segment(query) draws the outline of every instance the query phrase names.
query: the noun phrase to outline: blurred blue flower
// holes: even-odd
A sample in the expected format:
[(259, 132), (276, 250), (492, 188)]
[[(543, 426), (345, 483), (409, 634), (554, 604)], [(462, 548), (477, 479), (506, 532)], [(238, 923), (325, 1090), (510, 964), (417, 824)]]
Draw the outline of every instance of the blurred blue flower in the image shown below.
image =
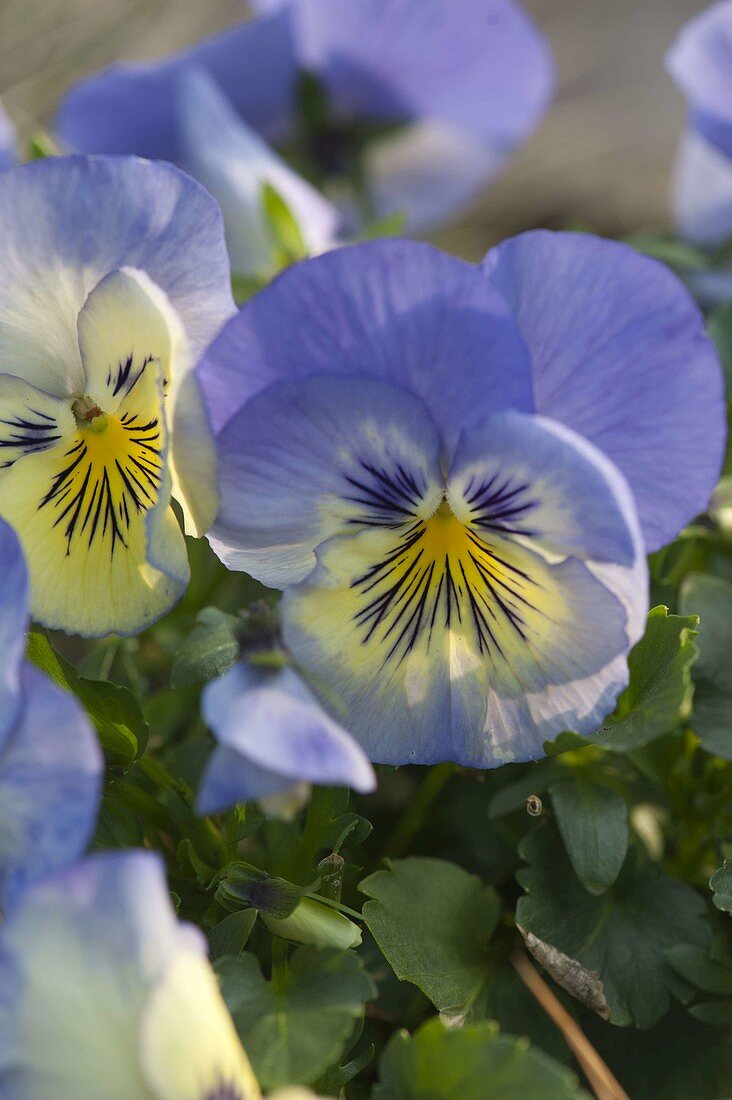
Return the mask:
[(29, 889), (0, 932), (0, 1095), (10, 1100), (135, 1100), (259, 1100), (260, 1092), (206, 957), (204, 937), (192, 926), (179, 924), (172, 910), (159, 857), (148, 852), (129, 851), (95, 855)]
[(302, 784), (338, 785), (349, 786), (360, 792), (371, 791), (375, 785), (374, 773), (363, 752), (344, 729), (326, 715), (314, 696), (296, 672), (290, 669), (266, 669), (240, 663), (205, 688), (203, 695), (203, 716), (219, 743), (207, 767), (198, 797), (197, 808), (202, 814), (222, 811), (239, 802), (258, 800), (276, 816), (287, 816), (288, 807), (299, 808)]
[[(303, 0), (259, 1), (260, 18), (210, 39), (163, 62), (119, 65), (74, 87), (62, 103), (57, 122), (57, 134), (72, 150), (135, 154), (171, 160), (199, 177), (221, 202), (227, 223), (233, 266), (239, 272), (255, 272), (263, 266), (261, 201), (253, 202), (252, 180), (265, 179), (279, 187), (299, 221), (312, 252), (332, 245), (338, 226), (350, 232), (367, 213), (376, 218), (404, 210), (414, 231), (440, 223), (481, 191), (538, 124), (553, 93), (554, 69), (547, 43), (514, 0), (380, 0)], [(323, 188), (333, 207), (270, 153), (268, 159), (252, 131), (294, 156), (296, 164)], [(235, 229), (242, 216), (247, 224), (261, 220), (252, 244)]]
[(732, 238), (732, 0), (715, 4), (690, 20), (682, 30), (667, 57), (667, 67), (688, 101), (688, 121), (679, 152), (675, 173), (673, 199), (678, 227), (683, 236), (696, 244), (718, 246)]
[(534, 232), (506, 241), (477, 268), (417, 242), (381, 241), (342, 249), (290, 268), (232, 318), (198, 368), (219, 448), (221, 505), (210, 540), (226, 564), (283, 589), (283, 638), (288, 649), (329, 707), (377, 762), (453, 760), (480, 767), (537, 757), (546, 739), (569, 727), (585, 734), (595, 730), (627, 682), (627, 652), (642, 634), (647, 606), (645, 551), (660, 547), (706, 504), (719, 474), (724, 447), (725, 415), (720, 367), (693, 300), (670, 271), (625, 246), (586, 235)]
[(80, 705), (23, 659), (28, 618), (28, 588), (26, 568), (20, 545), (12, 529), (0, 519), (0, 573), (4, 581), (0, 615), (0, 913), (8, 910), (28, 884), (79, 858), (90, 839), (97, 815), (103, 763), (96, 737)]
[(234, 309), (221, 215), (214, 201), (201, 186), (174, 167), (133, 158), (52, 157), (0, 174), (0, 227), (5, 248), (0, 283), (0, 512), (17, 529), (29, 564), (32, 615), (47, 626), (89, 635), (137, 632), (169, 609), (187, 585), (188, 565), (184, 539), (170, 504), (172, 494), (182, 506), (187, 531), (200, 534), (209, 527), (216, 510), (216, 456), (192, 365)]
[(17, 140), (14, 127), (1, 102), (0, 104), (0, 171), (13, 167), (17, 164), (18, 160)]

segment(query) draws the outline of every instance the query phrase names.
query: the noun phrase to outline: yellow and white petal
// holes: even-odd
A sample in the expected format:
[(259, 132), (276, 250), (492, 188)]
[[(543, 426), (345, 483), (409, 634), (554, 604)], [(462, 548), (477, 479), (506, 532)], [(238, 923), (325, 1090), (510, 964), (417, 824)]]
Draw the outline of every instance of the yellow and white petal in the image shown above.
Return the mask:
[(179, 954), (162, 980), (152, 993), (143, 1014), (140, 1036), (140, 1057), (143, 1076), (156, 1100), (216, 1100), (220, 1097), (230, 1100), (259, 1100), (261, 1094), (255, 1077), (220, 993), (212, 970), (207, 960), (198, 954), (186, 952)]
[(15, 376), (2, 374), (0, 378), (0, 474), (18, 460), (26, 456), (41, 453), (71, 437), (75, 429), (75, 423), (68, 401), (56, 398)]
[[(30, 574), (32, 615), (47, 626), (87, 635), (137, 632), (162, 615), (182, 594), (189, 575), (184, 540), (170, 507), (165, 472), (167, 446), (160, 367), (151, 360), (112, 415), (102, 414), (77, 424), (70, 415), (63, 420), (62, 438), (49, 447), (24, 454), (0, 473), (0, 514), (16, 528), (26, 555)], [(156, 504), (165, 514), (156, 524), (153, 566), (148, 541), (147, 518)], [(8, 402), (5, 420), (16, 415)]]
[(86, 377), (86, 397), (107, 413), (113, 412), (134, 386), (147, 364), (154, 361), (159, 364), (165, 397), (169, 437), (168, 458), (170, 468), (172, 493), (182, 506), (186, 532), (200, 536), (212, 525), (218, 506), (215, 445), (195, 375), (189, 346), (181, 320), (164, 291), (143, 272), (133, 268), (122, 268), (110, 273), (91, 291), (78, 318), (79, 344)]

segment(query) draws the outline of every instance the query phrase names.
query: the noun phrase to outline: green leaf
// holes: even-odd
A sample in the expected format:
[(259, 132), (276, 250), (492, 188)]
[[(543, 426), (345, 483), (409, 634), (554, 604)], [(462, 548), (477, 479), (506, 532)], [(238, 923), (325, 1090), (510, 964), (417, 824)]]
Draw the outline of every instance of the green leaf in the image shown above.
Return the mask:
[(710, 258), (701, 250), (667, 235), (635, 234), (627, 239), (627, 243), (643, 254), (653, 257), (680, 272), (706, 271), (710, 268)]
[(516, 920), (524, 929), (578, 961), (586, 970), (598, 972), (614, 1024), (650, 1027), (668, 1010), (670, 994), (682, 988), (666, 956), (667, 950), (683, 942), (707, 948), (711, 938), (709, 927), (702, 919), (706, 911), (703, 899), (687, 884), (638, 866), (635, 850), (631, 850), (615, 883), (600, 897), (587, 892), (575, 874), (558, 836), (552, 828), (539, 827), (527, 837), (518, 850), (529, 866), (516, 874), (527, 895), (518, 900)]
[(294, 911), (300, 900), (304, 891), (303, 887), (296, 886), (284, 879), (269, 874), (245, 862), (235, 861), (228, 864), (223, 870), (216, 892), (216, 899), (224, 908), (234, 911), (250, 907), (280, 919), (288, 917)]
[(361, 242), (402, 235), (406, 229), (407, 221), (407, 213), (400, 210), (370, 222), (359, 234), (357, 240)]
[(550, 792), (559, 830), (577, 876), (588, 891), (596, 895), (604, 893), (616, 880), (627, 855), (629, 834), (627, 806), (624, 799), (616, 792), (580, 777), (572, 777), (552, 784)]
[(694, 987), (702, 992), (716, 994), (723, 996), (732, 996), (732, 967), (726, 965), (717, 959), (712, 959), (708, 951), (701, 947), (691, 944), (680, 944), (667, 951), (668, 958), (675, 970)]
[(264, 182), (262, 189), (262, 200), (264, 211), (275, 241), (280, 267), (304, 259), (308, 254), (308, 250), (296, 219), (283, 197), (270, 183)]
[(237, 305), (243, 305), (268, 285), (269, 280), (263, 276), (254, 276), (232, 273), (232, 293)]
[(651, 610), (648, 617), (646, 632), (631, 652), (629, 658), (630, 682), (619, 698), (615, 710), (604, 727), (592, 737), (592, 742), (614, 752), (627, 753), (676, 728), (689, 714), (693, 692), (691, 669), (698, 652), (694, 640), (698, 619), (693, 615), (670, 615), (666, 607), (660, 606)]
[(683, 583), (679, 596), (680, 607), (687, 613), (697, 613), (700, 619), (698, 638), (699, 657), (694, 670), (696, 693), (692, 724), (704, 747), (710, 752), (732, 760), (732, 584), (723, 578), (705, 574), (691, 574)]
[(716, 1001), (697, 1003), (689, 1008), (689, 1013), (696, 1019), (713, 1026), (723, 1026), (732, 1025), (732, 1000), (720, 1000)]
[(175, 688), (206, 682), (221, 675), (234, 665), (239, 656), (240, 646), (237, 632), (242, 620), (213, 607), (202, 609), (197, 618), (197, 624), (176, 654), (171, 673), (171, 684)]
[(446, 1029), (440, 1020), (432, 1019), (411, 1036), (404, 1031), (396, 1033), (389, 1042), (381, 1062), (381, 1080), (373, 1094), (375, 1100), (513, 1100), (525, 1100), (529, 1097), (544, 1100), (588, 1100), (587, 1093), (580, 1089), (575, 1075), (542, 1053), (532, 1049), (526, 1040), (500, 1034), (495, 1023), (474, 1024), (457, 1029)]
[(215, 961), (224, 956), (238, 957), (244, 950), (257, 918), (257, 912), (254, 908), (235, 912), (230, 914), (212, 928), (208, 935), (211, 960)]
[(375, 997), (374, 985), (354, 953), (303, 947), (293, 953), (288, 971), (270, 982), (264, 980), (255, 957), (246, 953), (238, 959), (224, 958), (216, 964), (223, 995), (259, 1081), (267, 1089), (293, 1084), (311, 1084), (340, 1059), (356, 1020), (363, 1014), (364, 1002)]
[(500, 918), (500, 902), (495, 891), (455, 864), (436, 859), (411, 857), (391, 863), (388, 870), (376, 872), (360, 883), (359, 890), (372, 899), (363, 906), (363, 917), (382, 952), (398, 977), (416, 985), (441, 1012), (461, 1019), (470, 1016), (482, 999), (490, 968), (487, 946)]
[(139, 705), (134, 697), (126, 688), (104, 681), (94, 681), (80, 677), (72, 665), (56, 652), (43, 634), (32, 631), (28, 637), (27, 658), (66, 691), (76, 696), (81, 702), (97, 730), (101, 744), (110, 763), (118, 765), (127, 765), (133, 762), (144, 749), (148, 736), (148, 729)]
[(713, 900), (716, 907), (725, 912), (732, 913), (732, 860), (725, 859), (722, 866), (714, 872), (709, 881), (709, 885), (713, 892)]

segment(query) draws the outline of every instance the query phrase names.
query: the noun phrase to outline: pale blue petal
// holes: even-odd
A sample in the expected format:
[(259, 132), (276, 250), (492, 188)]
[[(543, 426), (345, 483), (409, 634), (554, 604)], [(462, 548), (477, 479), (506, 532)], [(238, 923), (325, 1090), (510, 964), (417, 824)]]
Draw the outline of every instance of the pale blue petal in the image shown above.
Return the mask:
[(0, 212), (5, 258), (0, 270), (0, 358), (4, 369), (60, 397), (84, 393), (76, 330), (77, 316), (92, 288), (108, 273), (124, 265), (140, 269), (165, 291), (183, 325), (194, 357), (199, 355), (234, 310), (221, 214), (213, 198), (197, 183), (172, 166), (130, 158), (90, 157), (47, 157), (0, 175)]
[(379, 521), (392, 522), (436, 508), (443, 494), (439, 463), (440, 439), (421, 401), (395, 385), (359, 376), (321, 373), (299, 381), (277, 383), (254, 398), (225, 427), (218, 439), (220, 474), (220, 510), (209, 538), (215, 551), (229, 568), (244, 570), (267, 585), (281, 588), (303, 579), (315, 564), (315, 547), (327, 537)]
[(0, 171), (14, 167), (18, 162), (18, 155), (17, 140), (14, 127), (1, 102), (0, 104)]
[(283, 12), (223, 32), (161, 62), (117, 65), (76, 85), (62, 101), (55, 130), (71, 150), (94, 153), (135, 154), (157, 159), (177, 161), (180, 151), (177, 99), (179, 80), (192, 67), (202, 68), (213, 78), (248, 123), (270, 137), (283, 134), (291, 115), (297, 75), (289, 13)]
[(53, 684), (32, 666), (25, 664), (22, 673), (24, 707), (22, 716), (0, 752), (0, 909), (5, 911), (28, 885), (47, 874), (71, 863), (82, 854), (91, 837), (97, 816), (103, 768), (103, 759), (96, 737), (86, 716), (78, 702)]
[(338, 250), (291, 267), (241, 309), (210, 348), (198, 371), (216, 434), (255, 393), (281, 380), (305, 377), (319, 371), (368, 375), (400, 385), (422, 399), (449, 447), (454, 444), (459, 432), (492, 412), (508, 407), (531, 412), (530, 366), (525, 346), (503, 299), (475, 267), (425, 244), (403, 240), (381, 240)]
[(352, 787), (363, 792), (373, 789), (375, 781), (372, 769), (362, 751), (345, 730), (325, 714), (320, 705), (298, 675), (290, 669), (269, 670), (239, 664), (204, 690), (203, 715), (219, 742), (203, 780), (197, 803), (200, 813), (220, 811), (235, 803), (279, 793), (300, 782)]
[(683, 135), (673, 176), (673, 205), (676, 224), (681, 235), (686, 239), (700, 246), (719, 247), (732, 237), (732, 160), (709, 143), (704, 137), (692, 129)]
[(535, 412), (563, 423), (586, 437), (616, 464), (632, 488), (648, 551), (655, 550), (673, 538), (688, 521), (705, 508), (720, 472), (726, 433), (726, 417), (721, 370), (715, 348), (705, 334), (703, 318), (688, 292), (667, 268), (620, 243), (598, 239), (590, 235), (536, 231), (513, 238), (489, 252), (484, 264), (485, 274), (509, 302), (532, 355)]
[(713, 4), (685, 24), (668, 54), (666, 60), (668, 69), (694, 109), (732, 125), (732, 3), (728, 0)]
[(317, 254), (334, 246), (341, 217), (337, 209), (296, 173), (240, 117), (219, 87), (203, 69), (192, 69), (181, 79), (179, 91), (181, 150), (179, 160), (182, 168), (198, 179), (216, 198), (222, 209), (232, 267), (236, 273), (250, 275), (268, 275), (277, 267), (275, 252), (277, 243), (266, 217), (263, 194), (266, 183), (285, 201), (298, 226), (309, 254)]

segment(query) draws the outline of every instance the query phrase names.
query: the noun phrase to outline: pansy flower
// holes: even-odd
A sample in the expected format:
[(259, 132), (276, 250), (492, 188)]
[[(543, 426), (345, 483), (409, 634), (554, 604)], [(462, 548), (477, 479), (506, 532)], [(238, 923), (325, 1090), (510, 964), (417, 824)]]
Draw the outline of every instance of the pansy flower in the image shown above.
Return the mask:
[(5, 1100), (108, 1100), (259, 1100), (260, 1092), (207, 960), (204, 936), (192, 926), (177, 922), (170, 903), (161, 863), (153, 853), (130, 851), (95, 855), (29, 889), (0, 931), (0, 1092)]
[(203, 533), (216, 510), (215, 458), (208, 426), (191, 366), (234, 309), (221, 218), (215, 202), (200, 185), (172, 166), (131, 158), (74, 157), (43, 160), (0, 174), (0, 237), (4, 249), (0, 277), (0, 514), (13, 525), (21, 539), (30, 570), (32, 616), (47, 626), (88, 635), (137, 632), (168, 610), (185, 589), (189, 573), (184, 538), (170, 503), (173, 496), (180, 503), (188, 532)]
[[(555, 77), (547, 44), (518, 5), (507, 0), (363, 0), (259, 0), (259, 17), (159, 63), (119, 65), (74, 87), (61, 105), (56, 132), (70, 149), (91, 152), (132, 153), (171, 160), (199, 177), (221, 202), (227, 222), (233, 267), (245, 273), (263, 267), (267, 230), (256, 183), (267, 181), (280, 191), (297, 218), (311, 252), (329, 247), (338, 231), (349, 232), (365, 219), (405, 212), (411, 229), (424, 229), (447, 218), (485, 187), (539, 122), (551, 96)], [(257, 134), (275, 146), (332, 201), (332, 206), (257, 141)], [(250, 240), (237, 226), (257, 225)]]
[(679, 229), (687, 239), (701, 245), (721, 245), (732, 237), (732, 0), (723, 0), (694, 17), (682, 30), (667, 57), (667, 67), (688, 101), (688, 122), (679, 153), (674, 183), (674, 205)]
[(231, 320), (202, 361), (199, 374), (218, 441), (221, 506), (210, 540), (225, 562), (283, 590), (284, 643), (323, 701), (376, 761), (388, 763), (451, 761), (482, 767), (539, 756), (544, 741), (567, 727), (586, 734), (595, 730), (627, 682), (627, 653), (643, 632), (647, 601), (646, 552), (664, 544), (707, 503), (720, 469), (725, 433), (721, 372), (695, 303), (669, 270), (622, 245), (585, 235), (533, 232), (508, 240), (477, 268), (415, 241), (382, 241), (341, 249), (288, 269)]
[(77, 700), (60, 689), (23, 658), (28, 617), (28, 587), (26, 567), (18, 540), (9, 526), (0, 519), (0, 572), (2, 576), (2, 601), (0, 605), (0, 845), (0, 914), (7, 913), (28, 885), (81, 856), (93, 833), (99, 800), (103, 765), (101, 751), (89, 722)]
[(201, 813), (219, 812), (239, 802), (258, 799), (272, 816), (287, 816), (289, 808), (298, 809), (312, 784), (349, 786), (363, 793), (375, 787), (374, 773), (363, 752), (346, 731), (327, 715), (302, 679), (291, 668), (268, 669), (241, 662), (206, 687), (203, 694), (203, 717), (213, 732), (218, 743), (206, 770), (198, 797), (198, 808)]

